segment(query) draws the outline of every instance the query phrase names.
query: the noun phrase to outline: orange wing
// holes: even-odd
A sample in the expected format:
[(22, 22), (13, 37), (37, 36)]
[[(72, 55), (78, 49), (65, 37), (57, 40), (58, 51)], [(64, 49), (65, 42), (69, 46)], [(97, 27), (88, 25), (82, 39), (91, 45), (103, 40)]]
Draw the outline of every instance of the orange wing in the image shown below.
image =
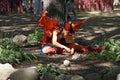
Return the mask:
[(66, 30), (70, 30), (71, 27), (69, 26), (71, 25), (74, 32), (78, 30), (85, 21), (88, 21), (85, 19), (81, 19), (79, 20), (75, 23), (74, 23), (71, 21), (67, 22), (65, 25)]
[(43, 9), (42, 16), (39, 21), (39, 24), (42, 24), (44, 27), (45, 31), (51, 30), (50, 31), (54, 29), (56, 27), (58, 27), (59, 23), (59, 21), (57, 20), (51, 19), (51, 18), (47, 16), (47, 12), (48, 11), (44, 10)]
[(81, 19), (79, 20), (74, 24), (76, 25), (71, 27), (74, 29), (72, 30), (77, 31), (85, 21), (88, 21), (85, 19)]

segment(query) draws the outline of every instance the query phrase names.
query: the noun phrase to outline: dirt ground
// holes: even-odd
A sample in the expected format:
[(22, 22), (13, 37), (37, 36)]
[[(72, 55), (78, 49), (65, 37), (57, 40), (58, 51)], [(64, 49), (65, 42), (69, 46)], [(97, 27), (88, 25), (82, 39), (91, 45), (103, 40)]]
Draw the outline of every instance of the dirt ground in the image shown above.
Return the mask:
[[(75, 37), (75, 41), (77, 44), (88, 45), (97, 41), (99, 42), (103, 40), (105, 38), (111, 38), (120, 39), (120, 11), (115, 12), (101, 13), (99, 13), (99, 12), (83, 14), (78, 14), (78, 19), (81, 18), (86, 18), (88, 19), (75, 34), (74, 39)], [(99, 71), (108, 67), (120, 67), (120, 65), (119, 63), (115, 63), (111, 61), (98, 60), (85, 58), (81, 57), (80, 58), (76, 60), (72, 60), (71, 57), (72, 56), (59, 55), (55, 55), (57, 56), (49, 57), (40, 57), (39, 60), (34, 60), (30, 62), (23, 62), (19, 65), (15, 65), (15, 68), (22, 68), (34, 66), (38, 65), (40, 63), (46, 64), (49, 63), (57, 63), (62, 64), (65, 59), (67, 59), (71, 61), (71, 68), (69, 71), (73, 74), (79, 74), (84, 76), (89, 73), (95, 72), (99, 72)], [(22, 34), (27, 35), (33, 32), (34, 32), (35, 29), (38, 28), (37, 25), (39, 17), (40, 16), (36, 16), (36, 17), (32, 14), (11, 14), (13, 15), (3, 14), (5, 15), (0, 15), (0, 39), (7, 37), (13, 37), (17, 34)], [(36, 46), (29, 47), (25, 47), (24, 49), (25, 51), (29, 51), (33, 53), (38, 54), (40, 49), (40, 45), (36, 45)]]

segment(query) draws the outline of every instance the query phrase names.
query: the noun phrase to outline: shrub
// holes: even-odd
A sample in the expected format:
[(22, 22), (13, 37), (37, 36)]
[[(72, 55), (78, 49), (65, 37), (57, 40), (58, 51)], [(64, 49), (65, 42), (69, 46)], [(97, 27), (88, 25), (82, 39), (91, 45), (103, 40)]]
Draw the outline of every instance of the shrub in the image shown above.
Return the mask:
[(5, 38), (1, 40), (0, 43), (0, 63), (4, 63), (17, 64), (15, 63), (19, 64), (21, 61), (25, 60), (29, 60), (29, 61), (33, 59), (37, 59), (37, 57), (33, 54), (25, 54), (22, 50), (20, 46), (12, 41), (13, 40), (9, 38)]
[(38, 72), (40, 72), (38, 73), (42, 75), (48, 72), (51, 73), (53, 73), (57, 75), (58, 75), (66, 73), (61, 69), (59, 68), (57, 64), (51, 63), (46, 65), (42, 64), (38, 64), (37, 69)]
[(26, 40), (31, 41), (41, 41), (44, 34), (44, 32), (40, 32), (40, 30), (39, 29), (35, 29), (34, 33), (32, 33), (28, 35), (28, 39)]
[(119, 61), (120, 61), (120, 39), (106, 39), (102, 42), (98, 44), (106, 46), (106, 49), (99, 53), (95, 52), (93, 52), (89, 55), (91, 56), (91, 55), (97, 58), (106, 60)]

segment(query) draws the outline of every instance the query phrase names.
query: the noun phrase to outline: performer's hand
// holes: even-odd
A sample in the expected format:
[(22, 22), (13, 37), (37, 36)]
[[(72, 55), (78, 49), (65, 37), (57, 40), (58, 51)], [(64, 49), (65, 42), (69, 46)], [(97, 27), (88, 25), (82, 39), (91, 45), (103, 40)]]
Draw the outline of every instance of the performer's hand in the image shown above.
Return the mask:
[(73, 55), (74, 53), (74, 48), (71, 48), (71, 50), (70, 54)]
[(71, 51), (71, 49), (66, 47), (66, 49), (65, 47), (66, 51), (70, 53)]
[(74, 55), (74, 48), (69, 49), (71, 48), (66, 48), (66, 51), (72, 55), (73, 53)]
[(72, 50), (68, 47), (64, 46), (64, 48), (69, 54), (71, 51)]

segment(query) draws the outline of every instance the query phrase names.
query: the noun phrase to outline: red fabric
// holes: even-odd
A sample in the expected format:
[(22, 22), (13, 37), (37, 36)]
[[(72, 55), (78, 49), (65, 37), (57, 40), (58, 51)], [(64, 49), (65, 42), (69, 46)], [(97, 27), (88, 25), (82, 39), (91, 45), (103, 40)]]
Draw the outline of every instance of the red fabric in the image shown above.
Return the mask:
[(100, 52), (105, 49), (105, 46), (101, 46), (97, 48), (88, 48), (90, 52), (91, 51), (95, 51)]
[(87, 19), (82, 19), (78, 20), (75, 24), (75, 27), (73, 27), (73, 30), (77, 31), (86, 20)]
[(65, 49), (61, 48), (56, 48), (56, 52), (59, 54), (66, 52), (67, 52)]
[(58, 28), (59, 22), (60, 21), (49, 18), (46, 14), (46, 11), (43, 11), (42, 14), (42, 16), (39, 20), (39, 24), (45, 25), (44, 26), (45, 31), (53, 31), (53, 29)]
[(46, 31), (49, 31), (47, 30), (52, 31), (55, 29), (60, 27), (57, 26), (59, 25), (59, 21), (57, 20), (51, 20), (47, 21), (44, 25)]
[(65, 29), (68, 30), (70, 30), (70, 24), (68, 23), (65, 24)]
[(52, 36), (48, 34), (45, 34), (43, 39), (42, 46), (42, 47), (46, 44), (52, 44)]
[(72, 22), (72, 23), (67, 22), (65, 25), (65, 29), (68, 30), (70, 30), (70, 25), (74, 24), (75, 25), (71, 27), (74, 29), (72, 30), (77, 31), (86, 20), (87, 19), (81, 19), (79, 20), (75, 23)]
[(52, 33), (54, 29), (58, 29), (59, 27), (58, 28), (59, 22), (60, 21), (49, 18), (46, 14), (47, 14), (47, 11), (45, 9), (42, 13), (42, 16), (39, 20), (39, 24), (41, 24), (45, 26), (43, 27), (45, 31), (45, 33), (43, 41), (42, 46), (45, 44), (52, 44)]
[[(79, 45), (75, 45), (72, 47), (76, 50), (74, 51), (79, 51), (85, 53), (95, 51), (100, 52), (105, 49), (105, 46), (95, 47), (97, 48), (90, 47)], [(71, 47), (70, 45), (69, 47)]]

